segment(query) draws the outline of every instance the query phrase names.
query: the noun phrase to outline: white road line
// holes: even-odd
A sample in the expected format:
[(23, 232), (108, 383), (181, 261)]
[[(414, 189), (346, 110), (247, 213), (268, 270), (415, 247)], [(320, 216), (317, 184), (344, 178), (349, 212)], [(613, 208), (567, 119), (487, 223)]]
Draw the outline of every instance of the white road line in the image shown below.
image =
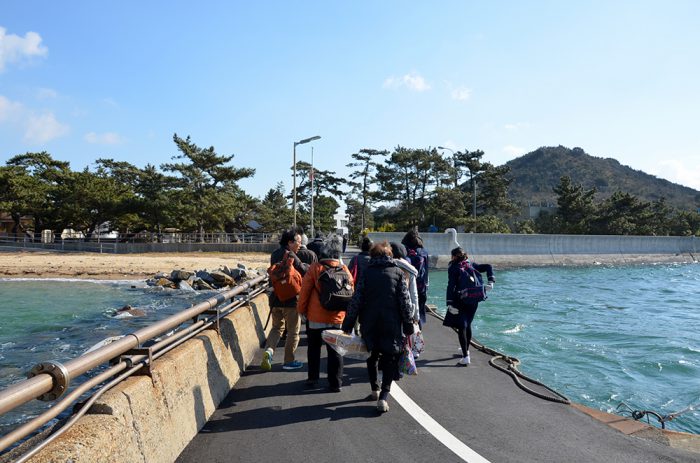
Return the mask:
[(410, 398), (396, 383), (392, 383), (390, 395), (423, 427), (439, 441), (459, 457), (463, 460), (469, 463), (489, 463), (489, 461), (477, 453), (452, 434), (436, 421)]

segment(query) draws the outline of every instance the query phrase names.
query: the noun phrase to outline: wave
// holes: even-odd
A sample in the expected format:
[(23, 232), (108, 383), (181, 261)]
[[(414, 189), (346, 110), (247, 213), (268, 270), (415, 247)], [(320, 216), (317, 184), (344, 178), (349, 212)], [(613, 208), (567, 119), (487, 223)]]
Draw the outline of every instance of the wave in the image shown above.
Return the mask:
[(514, 328), (502, 331), (501, 333), (504, 334), (515, 334), (521, 332), (524, 327), (524, 325), (522, 324), (517, 324)]
[(92, 279), (70, 278), (60, 278), (56, 277), (44, 278), (26, 278), (22, 277), (18, 278), (10, 278), (2, 277), (0, 281), (7, 282), (80, 282), (98, 284), (128, 284), (132, 285), (140, 283), (138, 287), (147, 287), (146, 283), (141, 280), (130, 280), (126, 279), (122, 280), (108, 280)]

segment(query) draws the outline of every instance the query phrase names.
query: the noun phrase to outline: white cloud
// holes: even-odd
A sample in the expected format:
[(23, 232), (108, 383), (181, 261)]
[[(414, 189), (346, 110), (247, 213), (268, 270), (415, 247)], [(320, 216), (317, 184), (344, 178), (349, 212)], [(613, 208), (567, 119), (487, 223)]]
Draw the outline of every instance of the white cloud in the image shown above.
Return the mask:
[(17, 120), (18, 116), (23, 110), (23, 106), (19, 103), (11, 101), (4, 96), (0, 95), (0, 124), (7, 121), (11, 122)]
[(664, 178), (676, 183), (693, 188), (700, 191), (700, 163), (692, 165), (679, 160), (660, 160), (656, 162), (655, 168), (650, 169), (650, 173), (659, 177)]
[(471, 89), (464, 87), (458, 87), (460, 88), (453, 89), (451, 93), (451, 95), (452, 99), (460, 101), (466, 101), (471, 97), (472, 91)]
[(414, 72), (414, 73), (405, 74), (404, 76), (400, 77), (391, 76), (386, 79), (383, 84), (384, 88), (396, 89), (404, 87), (410, 90), (421, 92), (430, 90), (431, 86), (427, 83), (423, 77)]
[(526, 149), (524, 148), (511, 145), (507, 145), (501, 150), (505, 153), (511, 156), (520, 156), (526, 153)]
[(113, 132), (107, 132), (100, 134), (94, 132), (90, 132), (84, 135), (84, 140), (87, 142), (93, 144), (99, 144), (110, 145), (119, 144), (123, 142), (123, 138), (118, 134)]
[(0, 72), (4, 71), (6, 64), (19, 62), (24, 59), (34, 57), (45, 57), (48, 53), (48, 48), (41, 44), (42, 40), (41, 36), (35, 32), (27, 32), (24, 37), (13, 34), (7, 34), (5, 28), (0, 27)]
[(65, 135), (69, 132), (69, 126), (61, 123), (56, 118), (52, 112), (47, 112), (40, 115), (30, 114), (26, 121), (26, 128), (24, 138), (27, 142), (38, 144), (42, 144)]
[(0, 124), (7, 124), (13, 126), (17, 132), (24, 132), (24, 140), (30, 143), (37, 144), (43, 144), (54, 139), (68, 134), (70, 129), (68, 125), (59, 122), (53, 112), (47, 111), (39, 113), (31, 109), (26, 107), (21, 103), (12, 101), (0, 94)]
[(529, 127), (529, 123), (517, 122), (515, 123), (504, 124), (504, 128), (507, 130), (513, 131)]

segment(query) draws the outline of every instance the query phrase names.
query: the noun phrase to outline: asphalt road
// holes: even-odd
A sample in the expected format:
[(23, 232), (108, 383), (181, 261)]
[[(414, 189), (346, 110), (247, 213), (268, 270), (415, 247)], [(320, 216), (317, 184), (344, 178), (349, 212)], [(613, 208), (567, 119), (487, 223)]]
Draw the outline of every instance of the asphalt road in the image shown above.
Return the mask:
[[(425, 329), (426, 351), (418, 361), (419, 375), (403, 378), (397, 383), (400, 389), (390, 399), (390, 411), (382, 415), (376, 411), (375, 402), (366, 400), (369, 393), (364, 362), (346, 360), (344, 388), (340, 393), (328, 393), (323, 372), (319, 390), (305, 390), (306, 368), (287, 372), (280, 367), (282, 349), (278, 349), (272, 372), (260, 371), (258, 357), (198, 435), (182, 453), (177, 462), (330, 462), (495, 462), (700, 462), (700, 455), (675, 449), (623, 434), (567, 405), (542, 400), (519, 389), (511, 377), (488, 365), (490, 356), (471, 348), (472, 365), (467, 368), (456, 367), (458, 343), (456, 335), (431, 317)], [(407, 405), (412, 414), (396, 401), (407, 404), (402, 390), (419, 408), (418, 412)], [(304, 336), (296, 358), (306, 360)], [(422, 411), (430, 416), (414, 415)]]

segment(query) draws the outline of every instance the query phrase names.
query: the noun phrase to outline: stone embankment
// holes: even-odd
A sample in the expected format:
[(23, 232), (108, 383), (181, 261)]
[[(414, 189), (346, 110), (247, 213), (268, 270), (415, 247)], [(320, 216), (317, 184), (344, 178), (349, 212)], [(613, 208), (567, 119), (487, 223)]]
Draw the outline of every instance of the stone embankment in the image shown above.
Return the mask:
[(194, 270), (192, 271), (180, 269), (172, 270), (169, 274), (161, 272), (157, 273), (145, 282), (150, 286), (157, 286), (174, 289), (193, 290), (212, 290), (232, 287), (240, 283), (263, 274), (265, 270), (248, 268), (243, 264), (238, 263), (236, 267), (232, 268), (225, 266), (214, 271), (205, 270)]

